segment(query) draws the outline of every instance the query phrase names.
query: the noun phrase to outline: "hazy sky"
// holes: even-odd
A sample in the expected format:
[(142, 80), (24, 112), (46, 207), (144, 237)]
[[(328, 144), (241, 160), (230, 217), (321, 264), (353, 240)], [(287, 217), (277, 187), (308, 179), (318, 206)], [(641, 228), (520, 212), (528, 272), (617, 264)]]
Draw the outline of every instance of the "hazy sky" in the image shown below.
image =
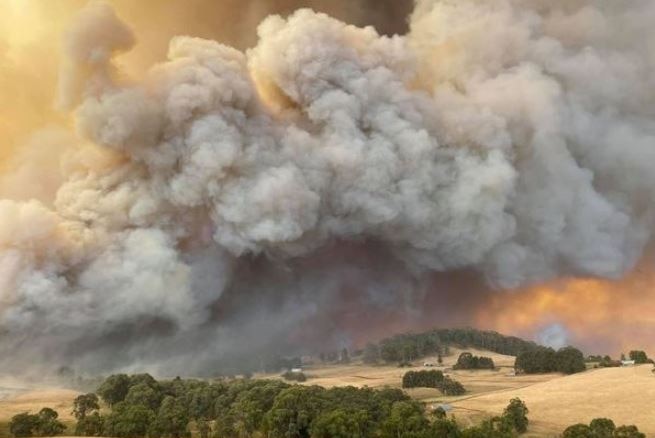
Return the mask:
[[(596, 1), (432, 0), (406, 1), (115, 0), (88, 5), (82, 0), (0, 0), (0, 249), (0, 350), (32, 356), (24, 347), (26, 338), (64, 349), (90, 367), (121, 368), (131, 360), (175, 369), (193, 345), (217, 344), (198, 357), (198, 369), (225, 355), (241, 353), (241, 339), (256, 349), (273, 345), (263, 333), (290, 348), (327, 338), (333, 345), (356, 344), (397, 331), (452, 325), (471, 325), (560, 344), (571, 342), (590, 352), (615, 354), (637, 347), (655, 350), (655, 288), (649, 247), (654, 226), (655, 82), (654, 4), (645, 0), (623, 5)], [(335, 18), (293, 11), (308, 6)]]

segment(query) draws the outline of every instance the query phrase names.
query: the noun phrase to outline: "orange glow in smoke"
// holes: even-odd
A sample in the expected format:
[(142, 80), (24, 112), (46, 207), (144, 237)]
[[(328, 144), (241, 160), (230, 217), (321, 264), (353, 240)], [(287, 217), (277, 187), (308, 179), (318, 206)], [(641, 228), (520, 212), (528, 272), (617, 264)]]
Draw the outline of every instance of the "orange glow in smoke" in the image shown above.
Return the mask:
[(560, 323), (570, 332), (570, 343), (582, 347), (588, 353), (607, 353), (615, 355), (633, 349), (645, 349), (653, 354), (655, 350), (655, 273), (639, 269), (620, 281), (612, 281), (593, 279), (576, 279), (562, 280), (509, 293), (500, 293), (490, 297), (488, 306), (480, 308), (476, 316), (476, 325), (491, 328), (500, 332), (529, 335), (550, 324)]

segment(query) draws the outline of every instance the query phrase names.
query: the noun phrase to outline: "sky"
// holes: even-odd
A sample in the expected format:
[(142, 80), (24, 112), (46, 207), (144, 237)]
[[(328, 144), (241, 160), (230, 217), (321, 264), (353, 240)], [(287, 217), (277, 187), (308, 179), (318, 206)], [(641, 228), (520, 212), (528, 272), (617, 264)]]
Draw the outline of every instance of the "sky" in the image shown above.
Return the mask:
[(629, 5), (602, 1), (487, 0), (351, 1), (290, 0), (256, 1), (0, 0), (0, 273), (0, 350), (37, 363), (45, 352), (64, 362), (72, 355), (91, 370), (152, 366), (175, 373), (196, 345), (211, 345), (198, 359), (197, 370), (207, 369), (218, 359), (258, 350), (311, 348), (320, 339), (333, 346), (357, 345), (398, 332), (453, 326), (472, 326), (530, 338), (557, 348), (572, 343), (588, 353), (617, 355), (635, 348), (655, 353), (655, 294), (651, 244), (655, 195), (651, 164), (655, 158), (655, 40), (650, 19), (655, 17), (655, 5), (639, 0)]

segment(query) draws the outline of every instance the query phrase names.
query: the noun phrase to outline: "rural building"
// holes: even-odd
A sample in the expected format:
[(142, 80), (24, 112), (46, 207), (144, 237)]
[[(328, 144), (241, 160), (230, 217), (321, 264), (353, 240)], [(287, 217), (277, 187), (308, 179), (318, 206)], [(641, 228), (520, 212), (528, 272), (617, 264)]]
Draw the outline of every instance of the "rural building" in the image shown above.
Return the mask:
[(635, 361), (633, 360), (622, 360), (621, 363), (623, 367), (633, 366), (635, 365)]

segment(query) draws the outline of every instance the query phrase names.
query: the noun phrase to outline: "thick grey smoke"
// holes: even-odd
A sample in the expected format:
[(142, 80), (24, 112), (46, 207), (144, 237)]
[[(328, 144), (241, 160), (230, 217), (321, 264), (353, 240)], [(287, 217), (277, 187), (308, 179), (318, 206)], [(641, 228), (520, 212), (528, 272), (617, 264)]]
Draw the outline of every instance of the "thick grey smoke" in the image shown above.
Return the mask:
[(171, 41), (168, 59), (137, 80), (122, 78), (111, 59), (134, 44), (133, 34), (106, 3), (92, 2), (81, 11), (68, 34), (60, 84), (60, 105), (74, 109), (79, 143), (53, 208), (31, 202), (1, 201), (0, 211), (0, 326), (6, 366), (24, 358), (48, 358), (49, 364), (68, 359), (90, 369), (118, 369), (134, 364), (161, 365), (162, 372), (210, 370), (217, 358), (259, 349), (334, 307), (350, 290), (374, 309), (411, 305), (411, 294), (424, 293), (420, 279), (430, 273), (464, 269), (479, 273), (495, 288), (510, 288), (560, 276), (620, 277), (635, 265), (653, 230), (655, 139), (655, 5), (652, 1), (418, 0), (407, 36), (382, 37), (372, 28), (358, 28), (308, 10), (267, 18), (258, 28), (258, 45), (244, 53), (214, 41), (179, 36)]

